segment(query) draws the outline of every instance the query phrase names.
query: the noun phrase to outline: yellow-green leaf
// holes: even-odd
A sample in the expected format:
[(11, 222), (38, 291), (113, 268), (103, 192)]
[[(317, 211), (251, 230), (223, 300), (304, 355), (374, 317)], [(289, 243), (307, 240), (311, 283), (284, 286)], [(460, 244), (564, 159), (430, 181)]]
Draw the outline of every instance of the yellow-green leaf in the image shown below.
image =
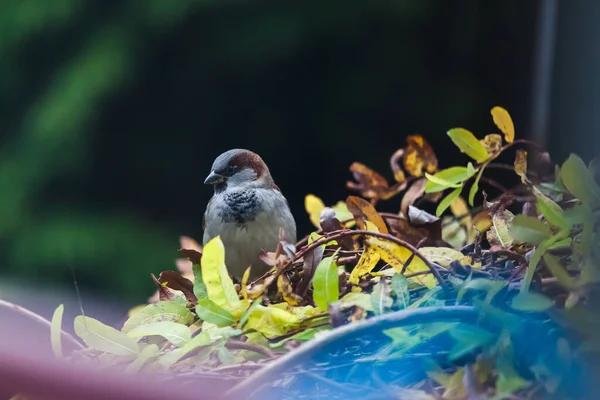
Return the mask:
[(134, 313), (131, 316), (125, 323), (121, 331), (125, 333), (140, 325), (163, 321), (170, 321), (187, 325), (192, 324), (194, 320), (194, 314), (183, 305), (173, 301), (160, 301), (156, 303), (148, 305), (141, 310)]
[(62, 332), (62, 321), (64, 310), (64, 305), (62, 304), (55, 309), (51, 322), (51, 344), (53, 352), (56, 358), (61, 358), (63, 357), (61, 336)]
[(132, 362), (125, 370), (125, 372), (131, 373), (140, 371), (145, 364), (152, 359), (157, 357), (160, 353), (158, 346), (155, 344), (150, 344), (143, 347), (139, 354), (137, 359)]
[(581, 158), (576, 155), (571, 154), (569, 158), (564, 162), (560, 170), (560, 175), (562, 182), (568, 191), (581, 201), (590, 205), (595, 206), (600, 205), (600, 187), (599, 187), (590, 171)]
[(573, 289), (577, 286), (576, 284), (576, 280), (572, 277), (561, 263), (559, 258), (555, 256), (548, 253), (544, 253), (543, 257), (545, 264), (552, 274), (558, 281), (563, 286), (568, 289)]
[(538, 245), (543, 240), (552, 237), (552, 232), (549, 226), (545, 224), (541, 221), (534, 217), (523, 215), (518, 215), (513, 218), (511, 227), (510, 228), (510, 236), (515, 240), (534, 245)]
[(135, 340), (123, 333), (92, 318), (83, 316), (76, 316), (74, 323), (74, 330), (78, 337), (82, 339), (87, 346), (97, 350), (112, 354), (125, 356), (138, 354), (139, 350), (138, 345)]
[(447, 195), (444, 199), (442, 199), (438, 206), (436, 210), (436, 217), (440, 217), (443, 213), (451, 204), (455, 199), (459, 197), (462, 190), (462, 186), (460, 186), (454, 190)]
[(544, 311), (553, 306), (553, 301), (546, 296), (539, 293), (529, 292), (520, 293), (514, 297), (511, 303), (511, 307), (516, 310), (522, 311), (537, 312)]
[(487, 164), (484, 164), (479, 170), (479, 172), (476, 177), (470, 189), (468, 202), (469, 201), (469, 206), (473, 207), (474, 203), (474, 199), (476, 194), (479, 189), (479, 182), (481, 178), (483, 172)]
[[(444, 179), (438, 176), (429, 174), (430, 173), (425, 173), (425, 175), (428, 181), (433, 183), (444, 189), (451, 188), (460, 188), (462, 184), (458, 183), (454, 183)], [(427, 191), (427, 185), (426, 188), (426, 192), (428, 193), (432, 191)]]
[[(249, 317), (244, 329), (253, 329), (263, 334), (268, 337), (280, 336), (297, 327), (300, 320), (299, 316), (285, 309), (279, 308), (272, 305), (266, 307), (258, 304)], [(297, 309), (302, 307), (293, 307)]]
[(320, 228), (320, 215), (321, 211), (325, 208), (325, 205), (321, 199), (314, 195), (308, 194), (305, 198), (305, 208), (313, 225), (317, 228)]
[(503, 108), (498, 106), (492, 107), (491, 113), (493, 120), (496, 125), (504, 134), (506, 142), (511, 143), (514, 141), (515, 133), (514, 125), (509, 113)]
[[(432, 193), (441, 191), (451, 187), (458, 187), (466, 180), (475, 174), (477, 170), (473, 168), (454, 166), (456, 167), (451, 167), (438, 172), (432, 176), (439, 182), (443, 184), (436, 183), (428, 178), (425, 188), (425, 193)], [(448, 183), (452, 184), (448, 187)]]
[(419, 247), (419, 252), (425, 256), (428, 260), (437, 264), (444, 267), (450, 267), (450, 264), (454, 261), (458, 261), (462, 260), (465, 256), (459, 251), (448, 247)]
[(239, 308), (240, 301), (231, 278), (228, 273), (225, 263), (225, 250), (219, 235), (211, 240), (204, 246), (201, 264), (202, 276), (207, 290), (208, 298), (220, 307), (226, 308), (228, 307), (232, 310)]
[(350, 292), (343, 296), (340, 300), (340, 304), (347, 306), (357, 306), (362, 308), (368, 311), (373, 311), (373, 307), (371, 301), (371, 296), (366, 293), (358, 293)]
[(478, 162), (482, 162), (488, 159), (489, 155), (486, 149), (476, 137), (469, 131), (463, 128), (453, 128), (447, 132), (448, 135), (458, 148), (464, 153)]
[(349, 278), (349, 282), (354, 283), (358, 283), (361, 277), (372, 271), (377, 264), (380, 259), (379, 253), (374, 249), (368, 246), (363, 252), (358, 262), (352, 271)]
[(127, 333), (128, 337), (137, 338), (155, 336), (160, 336), (167, 340), (174, 345), (178, 347), (181, 347), (191, 340), (191, 332), (188, 326), (169, 321), (165, 321), (161, 322), (156, 322), (138, 326)]
[(336, 302), (339, 298), (339, 287), (338, 268), (333, 259), (334, 255), (321, 260), (315, 272), (312, 283), (314, 288), (313, 293), (313, 298), (316, 304), (321, 310), (326, 311), (329, 304)]
[(209, 299), (200, 299), (195, 308), (196, 312), (200, 319), (216, 325), (220, 327), (233, 325), (236, 321), (234, 316), (230, 312), (223, 308), (218, 306), (218, 305)]
[(572, 225), (566, 217), (564, 212), (559, 205), (538, 190), (533, 192), (537, 196), (537, 206), (538, 210), (550, 224), (559, 228), (564, 229), (571, 229)]
[[(381, 258), (399, 272), (403, 270), (405, 265), (410, 260), (406, 268), (406, 274), (411, 274), (423, 271), (429, 271), (427, 264), (420, 258), (416, 256), (410, 257), (414, 254), (411, 250), (394, 242), (373, 237), (367, 240), (368, 245), (378, 252)], [(436, 279), (430, 274), (416, 276), (410, 279), (430, 288), (435, 287), (437, 283)]]

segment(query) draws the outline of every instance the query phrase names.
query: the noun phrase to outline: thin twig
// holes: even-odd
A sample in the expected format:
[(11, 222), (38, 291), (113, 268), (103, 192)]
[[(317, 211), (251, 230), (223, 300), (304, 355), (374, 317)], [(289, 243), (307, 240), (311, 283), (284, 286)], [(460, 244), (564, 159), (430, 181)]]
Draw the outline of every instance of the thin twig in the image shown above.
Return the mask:
[(255, 353), (261, 354), (268, 358), (272, 358), (276, 355), (273, 352), (264, 346), (259, 345), (245, 342), (237, 340), (229, 340), (225, 345), (228, 349), (235, 350), (246, 350), (251, 351)]
[[(0, 307), (13, 311), (26, 317), (48, 327), (50, 330), (52, 327), (52, 323), (43, 317), (36, 313), (32, 311), (20, 306), (10, 302), (0, 299)], [(72, 344), (79, 349), (84, 349), (85, 347), (71, 335), (61, 329), (61, 332), (64, 338)]]
[(347, 236), (360, 235), (370, 236), (387, 240), (393, 242), (410, 250), (413, 254), (421, 259), (425, 263), (444, 291), (446, 295), (450, 295), (450, 289), (443, 280), (439, 272), (428, 259), (419, 252), (420, 251), (407, 242), (389, 234), (385, 234), (366, 230), (346, 230), (340, 231), (325, 236), (313, 242), (309, 245), (303, 248), (297, 253), (296, 258), (297, 259), (301, 257), (308, 252), (313, 250), (317, 247), (332, 240)]

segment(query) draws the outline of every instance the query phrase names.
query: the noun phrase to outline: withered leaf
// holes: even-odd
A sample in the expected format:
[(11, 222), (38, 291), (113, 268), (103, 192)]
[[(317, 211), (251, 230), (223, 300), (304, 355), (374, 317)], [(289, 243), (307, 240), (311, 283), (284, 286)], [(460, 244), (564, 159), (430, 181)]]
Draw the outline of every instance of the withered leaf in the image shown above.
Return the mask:
[(366, 221), (369, 221), (375, 225), (379, 232), (388, 234), (388, 229), (383, 219), (371, 204), (367, 201), (361, 198), (354, 196), (349, 196), (346, 201), (349, 210), (354, 216), (359, 229), (366, 229)]
[(363, 196), (367, 198), (375, 198), (380, 197), (380, 195), (388, 190), (389, 186), (387, 180), (377, 173), (363, 164), (356, 162), (350, 165), (350, 170), (352, 173), (354, 178), (358, 183), (348, 181), (347, 186), (352, 189), (360, 191)]
[(329, 207), (325, 207), (320, 214), (320, 224), (323, 232), (330, 232), (344, 229), (341, 223), (337, 218), (334, 210)]
[(183, 248), (178, 250), (178, 252), (182, 253), (183, 256), (188, 259), (193, 263), (191, 264), (199, 265), (200, 263), (201, 258), (202, 254), (198, 251), (193, 249), (183, 249)]
[(413, 206), (409, 206), (407, 215), (409, 221), (412, 226), (421, 228), (425, 229), (428, 233), (431, 240), (442, 240), (442, 235), (441, 233), (442, 229), (442, 224), (441, 219), (437, 217)]
[(407, 137), (407, 145), (404, 156), (404, 168), (411, 176), (420, 177), (425, 172), (432, 174), (437, 171), (438, 161), (431, 147), (421, 135), (412, 135)]
[(491, 246), (499, 246), (503, 248), (511, 247), (513, 240), (509, 232), (512, 220), (513, 220), (514, 216), (510, 211), (506, 210), (501, 211), (491, 215), (492, 225), (486, 233), (487, 239)]
[(390, 165), (392, 170), (394, 174), (394, 178), (397, 182), (401, 183), (405, 181), (406, 177), (404, 172), (400, 166), (400, 160), (404, 154), (404, 149), (399, 149), (394, 153), (390, 159)]
[(527, 151), (521, 149), (517, 150), (514, 165), (515, 172), (520, 176), (523, 183), (527, 183)]
[[(424, 195), (425, 191), (425, 187), (427, 183), (427, 178), (421, 178), (416, 180), (404, 194), (401, 203), (401, 212), (405, 215), (407, 215), (408, 207), (413, 205), (416, 201)], [(436, 194), (441, 194), (443, 192), (437, 192)]]
[(317, 267), (321, 261), (323, 256), (323, 246), (318, 246), (311, 252), (306, 253), (303, 258), (303, 273), (301, 281), (298, 284), (295, 292), (301, 296), (305, 296), (315, 272)]
[(427, 230), (422, 228), (413, 227), (408, 220), (399, 218), (386, 218), (385, 219), (387, 223), (392, 234), (397, 237), (409, 243), (414, 246), (416, 246), (424, 240), (426, 240), (429, 234)]
[(372, 271), (379, 261), (380, 260), (380, 256), (379, 252), (375, 249), (369, 246), (367, 246), (363, 252), (358, 262), (352, 271), (350, 275), (349, 282), (354, 283), (358, 283), (361, 277)]
[(159, 301), (172, 301), (174, 297), (173, 293), (171, 293), (167, 287), (163, 286), (159, 280), (158, 280), (154, 274), (151, 274), (151, 276), (156, 285), (158, 289), (159, 299)]
[(288, 278), (284, 272), (278, 278), (277, 283), (278, 293), (289, 305), (293, 306), (297, 306), (303, 304), (303, 299), (299, 296), (294, 293), (292, 286)]
[(497, 152), (501, 149), (502, 145), (502, 136), (498, 134), (488, 134), (481, 140), (480, 141), (486, 149), (487, 150), (489, 154), (493, 154)]
[(173, 290), (181, 291), (189, 302), (195, 303), (197, 300), (193, 290), (193, 282), (186, 278), (180, 274), (173, 271), (164, 271), (159, 274), (158, 281), (163, 285)]

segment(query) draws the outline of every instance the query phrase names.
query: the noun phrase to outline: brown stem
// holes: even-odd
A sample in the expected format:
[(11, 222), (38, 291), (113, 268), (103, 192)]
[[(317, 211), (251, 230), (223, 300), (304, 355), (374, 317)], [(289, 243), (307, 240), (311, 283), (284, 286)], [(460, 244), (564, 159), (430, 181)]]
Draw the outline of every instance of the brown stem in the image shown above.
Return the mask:
[(276, 355), (272, 352), (267, 347), (256, 344), (249, 343), (237, 340), (230, 340), (226, 343), (225, 347), (232, 350), (246, 350), (251, 351), (255, 353), (261, 354), (268, 358), (272, 358)]
[(421, 259), (425, 263), (444, 291), (446, 295), (450, 295), (450, 290), (446, 283), (443, 280), (439, 272), (428, 259), (421, 254), (416, 248), (407, 242), (389, 234), (385, 234), (378, 232), (374, 232), (366, 230), (346, 230), (344, 231), (339, 231), (328, 235), (311, 243), (311, 244), (303, 248), (297, 253), (296, 258), (297, 259), (301, 257), (308, 252), (313, 250), (317, 247), (331, 240), (334, 240), (345, 236), (360, 235), (370, 236), (391, 241), (410, 250), (413, 254)]

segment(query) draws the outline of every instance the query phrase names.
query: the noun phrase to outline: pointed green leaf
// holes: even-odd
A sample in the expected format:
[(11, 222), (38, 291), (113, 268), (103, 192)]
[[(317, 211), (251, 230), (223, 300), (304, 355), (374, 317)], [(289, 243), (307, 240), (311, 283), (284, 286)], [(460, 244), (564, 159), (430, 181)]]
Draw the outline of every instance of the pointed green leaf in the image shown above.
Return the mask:
[(74, 323), (74, 328), (75, 332), (83, 341), (88, 347), (108, 353), (118, 355), (131, 355), (138, 354), (138, 345), (135, 340), (129, 337), (125, 334), (92, 318), (83, 316), (76, 316)]
[(429, 182), (433, 182), (432, 183), (444, 188), (444, 189), (449, 188), (457, 188), (461, 187), (461, 183), (454, 183), (443, 179), (437, 176), (429, 174), (430, 173), (425, 172), (425, 176)]
[(440, 217), (443, 213), (461, 193), (462, 189), (463, 189), (461, 185), (447, 195), (446, 197), (441, 200), (436, 210), (436, 217)]
[(153, 336), (161, 336), (177, 347), (181, 347), (191, 340), (191, 332), (188, 326), (169, 321), (164, 321), (160, 322), (156, 322), (148, 324), (140, 325), (136, 327), (127, 333), (128, 337), (137, 338)]
[(51, 323), (51, 344), (53, 352), (56, 358), (63, 358), (61, 337), (62, 331), (62, 321), (64, 310), (64, 305), (60, 304), (54, 311)]
[(563, 286), (568, 289), (572, 289), (576, 287), (576, 280), (572, 277), (561, 263), (559, 258), (549, 253), (544, 253), (543, 257), (545, 264), (552, 274), (558, 281)]
[(514, 297), (511, 303), (511, 307), (516, 310), (522, 311), (537, 312), (545, 311), (546, 310), (553, 306), (553, 301), (546, 296), (539, 293), (529, 292), (524, 293), (520, 293)]
[(564, 229), (571, 229), (572, 225), (565, 215), (565, 213), (558, 204), (557, 204), (538, 190), (534, 190), (534, 193), (537, 197), (537, 206), (538, 210), (550, 224), (559, 228)]
[(318, 307), (325, 312), (329, 304), (338, 301), (339, 295), (339, 287), (338, 268), (336, 264), (333, 260), (333, 256), (322, 259), (318, 266), (313, 277), (313, 298)]
[(468, 201), (470, 206), (473, 207), (474, 203), (474, 199), (479, 189), (479, 182), (481, 178), (483, 172), (487, 164), (482, 166), (479, 170), (479, 172), (476, 177), (472, 185), (469, 193), (469, 197)]
[[(466, 167), (451, 167), (440, 171), (433, 175), (434, 179), (441, 180), (444, 184), (439, 184), (432, 181), (428, 178), (426, 183), (425, 192), (428, 193), (438, 192), (446, 189), (450, 187), (458, 187), (464, 181), (468, 179), (475, 174), (476, 170), (473, 171)], [(452, 184), (448, 187), (448, 183)]]
[(371, 294), (371, 301), (373, 310), (376, 315), (380, 315), (384, 313), (391, 307), (393, 303), (392, 299), (389, 294), (389, 288), (384, 279), (382, 277), (377, 284), (376, 283)]
[(473, 325), (461, 324), (450, 329), (449, 333), (456, 341), (456, 343), (449, 353), (448, 358), (451, 361), (458, 359), (468, 354), (474, 350), (487, 344), (496, 338), (496, 335), (488, 331)]
[(160, 302), (148, 305), (141, 310), (133, 314), (125, 323), (121, 331), (125, 333), (140, 325), (164, 321), (170, 321), (186, 325), (191, 325), (194, 321), (194, 314), (182, 304), (172, 301), (158, 301)]
[(203, 299), (208, 297), (206, 286), (204, 283), (202, 275), (201, 268), (199, 264), (192, 264), (192, 271), (194, 275), (194, 284), (193, 288), (194, 294), (197, 299)]
[(220, 307), (215, 303), (209, 299), (202, 299), (197, 302), (196, 308), (196, 312), (199, 317), (204, 321), (214, 324), (221, 327), (224, 326), (229, 326), (233, 325), (236, 321), (235, 317), (231, 313), (225, 309)]
[(448, 131), (447, 134), (458, 148), (464, 153), (478, 162), (482, 162), (488, 159), (489, 155), (482, 143), (468, 130), (461, 128), (455, 128)]
[(399, 273), (396, 273), (392, 276), (391, 285), (392, 290), (396, 296), (396, 303), (400, 309), (404, 309), (409, 307), (410, 301), (410, 295), (408, 285), (408, 281), (405, 276)]
[(126, 369), (125, 372), (131, 373), (140, 371), (143, 366), (149, 361), (154, 358), (158, 356), (160, 352), (158, 346), (155, 344), (150, 344), (143, 347), (137, 359), (132, 362)]
[(552, 236), (552, 232), (549, 226), (541, 221), (534, 217), (523, 215), (518, 215), (513, 218), (511, 227), (509, 232), (512, 238), (518, 241), (534, 245), (538, 245), (543, 240)]
[(596, 206), (600, 204), (600, 189), (593, 176), (581, 158), (574, 154), (571, 154), (569, 158), (564, 162), (560, 170), (560, 176), (563, 184), (571, 194), (583, 202), (593, 206)]

